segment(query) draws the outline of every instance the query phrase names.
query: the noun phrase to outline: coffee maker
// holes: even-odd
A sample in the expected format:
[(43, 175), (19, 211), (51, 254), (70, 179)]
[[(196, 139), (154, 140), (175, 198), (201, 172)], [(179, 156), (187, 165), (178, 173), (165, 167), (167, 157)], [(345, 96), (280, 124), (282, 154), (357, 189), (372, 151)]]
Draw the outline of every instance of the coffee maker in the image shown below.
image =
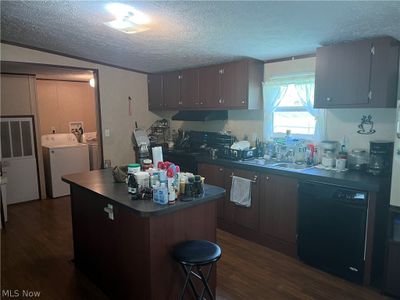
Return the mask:
[(368, 168), (368, 172), (376, 176), (385, 176), (391, 174), (392, 162), (393, 155), (394, 143), (390, 141), (370, 141), (370, 156)]

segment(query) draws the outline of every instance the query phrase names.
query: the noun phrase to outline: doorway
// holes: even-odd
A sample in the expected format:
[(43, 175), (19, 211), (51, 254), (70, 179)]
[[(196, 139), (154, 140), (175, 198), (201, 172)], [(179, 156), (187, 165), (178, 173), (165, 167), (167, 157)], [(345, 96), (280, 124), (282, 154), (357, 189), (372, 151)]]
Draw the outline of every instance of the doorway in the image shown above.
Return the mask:
[[(60, 179), (64, 172), (71, 173), (103, 168), (103, 156), (100, 102), (98, 80), (98, 70), (72, 67), (27, 63), (1, 61), (2, 89), (2, 103), (0, 112), (2, 120), (12, 115), (22, 117), (27, 116), (28, 111), (16, 112), (27, 105), (14, 105), (21, 97), (5, 96), (9, 85), (4, 84), (3, 79), (7, 76), (14, 76), (12, 78), (29, 77), (30, 87), (29, 100), (25, 101), (30, 108), (29, 114), (33, 119), (33, 136), (36, 156), (36, 172), (28, 177), (29, 182), (37, 182), (39, 194), (13, 200), (14, 203), (32, 200), (57, 197), (65, 195), (65, 190), (69, 193), (69, 189), (63, 189), (59, 194), (54, 189), (63, 184)], [(71, 156), (69, 160), (81, 167), (75, 171), (71, 164), (60, 163), (63, 159), (61, 154), (66, 155), (76, 155), (80, 150), (80, 154), (76, 158)], [(80, 145), (68, 145), (70, 150), (62, 150), (56, 145), (57, 141), (64, 144), (63, 139)], [(53, 163), (55, 153), (57, 153), (59, 162)], [(12, 87), (13, 91), (20, 89), (17, 80), (17, 85)], [(12, 195), (13, 191), (8, 188), (7, 193)], [(57, 174), (56, 179), (52, 178), (52, 174)], [(51, 169), (57, 165), (57, 171)], [(87, 168), (83, 167), (87, 160)], [(53, 184), (54, 180), (58, 180), (57, 184)], [(12, 187), (10, 181), (8, 186)]]

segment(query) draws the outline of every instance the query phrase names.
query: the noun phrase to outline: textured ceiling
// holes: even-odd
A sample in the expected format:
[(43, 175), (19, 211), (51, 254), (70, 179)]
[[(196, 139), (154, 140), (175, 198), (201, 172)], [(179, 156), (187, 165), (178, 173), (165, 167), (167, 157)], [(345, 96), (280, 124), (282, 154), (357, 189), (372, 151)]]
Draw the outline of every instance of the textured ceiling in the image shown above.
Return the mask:
[(170, 1), (164, 2), (147, 1), (143, 2), (129, 1), (127, 2), (149, 15), (152, 20), (149, 31), (128, 35), (107, 27), (104, 22), (112, 20), (112, 16), (104, 9), (105, 1), (1, 1), (1, 36), (2, 40), (50, 50), (97, 61), (143, 71), (152, 72), (184, 68), (226, 61), (242, 57), (251, 57), (263, 60), (313, 53), (318, 46), (331, 43), (368, 37), (387, 35), (400, 39), (400, 1), (354, 1), (350, 2), (328, 1), (312, 1), (240, 2), (236, 1), (214, 2), (209, 1), (193, 2)]

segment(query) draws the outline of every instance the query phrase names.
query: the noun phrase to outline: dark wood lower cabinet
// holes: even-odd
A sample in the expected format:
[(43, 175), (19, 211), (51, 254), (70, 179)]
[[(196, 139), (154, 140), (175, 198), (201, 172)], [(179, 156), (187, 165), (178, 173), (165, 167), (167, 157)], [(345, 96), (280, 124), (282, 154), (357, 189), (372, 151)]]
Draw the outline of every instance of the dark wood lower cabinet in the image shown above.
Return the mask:
[[(214, 165), (208, 164), (199, 164), (198, 167), (198, 173), (202, 175), (205, 179), (206, 183), (224, 188), (225, 186), (225, 180), (224, 176), (225, 168), (221, 166)], [(224, 198), (222, 198), (217, 200), (217, 216), (218, 220), (223, 220), (224, 216)]]
[(263, 174), (260, 180), (261, 191), (260, 208), (260, 232), (261, 234), (271, 238), (276, 239), (273, 248), (279, 248), (280, 246), (285, 248), (284, 252), (296, 257), (297, 250), (296, 248), (297, 238), (297, 197), (298, 181), (299, 180), (283, 176)]
[(400, 298), (400, 241), (393, 240), (393, 229), (394, 219), (400, 216), (400, 208), (392, 206), (390, 209), (389, 218), (389, 225), (387, 245), (386, 253), (385, 272), (385, 282), (384, 291), (390, 295)]
[[(171, 256), (171, 252), (176, 244), (186, 240), (195, 239), (202, 239), (216, 242), (216, 214), (215, 201), (213, 201), (159, 216), (141, 217), (126, 207), (87, 189), (71, 185), (71, 202), (74, 248), (74, 261), (77, 267), (96, 283), (103, 291), (113, 299), (178, 299), (180, 291), (184, 284), (184, 275), (179, 265)], [(215, 296), (216, 282), (216, 266), (209, 283)], [(114, 219), (109, 219), (104, 209), (109, 204), (113, 205)], [(186, 293), (186, 299), (192, 299), (190, 293)]]
[[(222, 167), (217, 165), (207, 164), (199, 164), (198, 169), (200, 174), (206, 178), (206, 183), (216, 185), (226, 189), (226, 194), (222, 201), (218, 201), (218, 226), (222, 229), (247, 239), (279, 251), (293, 257), (297, 257), (297, 193), (298, 183), (297, 179), (284, 176), (273, 175), (244, 170)], [(230, 199), (230, 194), (233, 175), (245, 178), (254, 181), (252, 184), (252, 203), (250, 207), (243, 207), (235, 205)]]
[(386, 283), (385, 292), (391, 295), (395, 296), (400, 297), (400, 242), (395, 243), (391, 241), (388, 246), (387, 257)]
[[(225, 220), (238, 226), (257, 232), (259, 225), (259, 196), (258, 173), (250, 171), (226, 169), (225, 171), (226, 193), (226, 200), (224, 203), (224, 215), (226, 215)], [(251, 207), (246, 207), (237, 205), (230, 201), (230, 196), (232, 181), (232, 176), (236, 176), (248, 179), (253, 181), (251, 185)]]

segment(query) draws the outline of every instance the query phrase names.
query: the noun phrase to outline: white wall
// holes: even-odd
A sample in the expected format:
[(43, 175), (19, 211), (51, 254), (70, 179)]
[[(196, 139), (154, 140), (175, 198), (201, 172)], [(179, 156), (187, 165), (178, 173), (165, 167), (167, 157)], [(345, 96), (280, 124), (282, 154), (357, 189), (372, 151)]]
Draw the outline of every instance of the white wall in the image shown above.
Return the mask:
[[(111, 159), (112, 165), (125, 164), (134, 160), (134, 154), (131, 143), (131, 134), (135, 120), (142, 128), (148, 128), (158, 117), (154, 114), (148, 111), (147, 75), (83, 61), (62, 56), (15, 46), (5, 44), (1, 44), (1, 60), (8, 61), (39, 63), (97, 69), (99, 70), (99, 81), (101, 108), (102, 116), (104, 159)], [(134, 100), (132, 117), (128, 115), (128, 96), (131, 96)], [(104, 129), (110, 129), (111, 137), (104, 137)]]

